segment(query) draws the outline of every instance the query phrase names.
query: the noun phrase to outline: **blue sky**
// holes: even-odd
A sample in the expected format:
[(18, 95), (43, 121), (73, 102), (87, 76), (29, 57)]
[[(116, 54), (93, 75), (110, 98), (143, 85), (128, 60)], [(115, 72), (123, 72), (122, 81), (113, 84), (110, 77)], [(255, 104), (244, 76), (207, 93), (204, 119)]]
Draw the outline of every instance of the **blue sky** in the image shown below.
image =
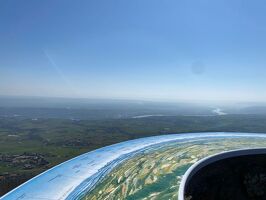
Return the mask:
[(158, 100), (197, 100), (266, 101), (266, 13), (266, 2), (262, 0), (215, 0), (118, 0), (29, 0), (25, 1), (17, 0), (0, 0), (0, 95), (49, 96), (101, 98), (145, 99)]

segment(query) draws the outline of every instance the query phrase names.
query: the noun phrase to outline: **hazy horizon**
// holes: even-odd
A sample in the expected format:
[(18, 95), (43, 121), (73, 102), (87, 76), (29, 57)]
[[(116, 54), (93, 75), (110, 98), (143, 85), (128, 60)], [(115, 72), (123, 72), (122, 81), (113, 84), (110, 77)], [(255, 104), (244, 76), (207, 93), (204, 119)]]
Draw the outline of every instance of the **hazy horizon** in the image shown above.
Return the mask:
[(228, 1), (179, 1), (174, 0), (166, 1), (153, 0), (141, 1), (117, 1), (111, 0), (104, 3), (97, 1), (68, 1), (58, 0), (36, 1), (2, 0), (0, 4), (0, 21), (1, 25), (0, 36), (0, 95), (15, 96), (35, 96), (73, 98), (142, 100), (157, 101), (230, 102), (266, 102), (265, 86), (266, 82), (266, 62), (265, 58), (266, 46), (265, 10), (266, 4), (262, 1), (246, 1), (240, 0)]
[(185, 104), (207, 106), (211, 106), (209, 107), (216, 106), (216, 107), (223, 106), (239, 106), (243, 105), (248, 106), (262, 106), (260, 105), (266, 106), (266, 102), (262, 101), (233, 101), (227, 100), (229, 101), (209, 100), (195, 100), (181, 99), (177, 100), (173, 99), (154, 99), (144, 98), (140, 99), (128, 98), (99, 98), (79, 97), (73, 96), (75, 97), (53, 96), (43, 96), (15, 95), (1, 95), (0, 93), (0, 107), (4, 105), (1, 105), (1, 100), (5, 99), (14, 101), (19, 102), (22, 100), (31, 101), (31, 100), (36, 101), (41, 100), (58, 101), (62, 100), (62, 101), (66, 100), (67, 101), (80, 102), (78, 101), (85, 102), (95, 102), (102, 103), (106, 102), (127, 103), (134, 103), (138, 104), (147, 103), (169, 104), (177, 104), (175, 105), (181, 104)]

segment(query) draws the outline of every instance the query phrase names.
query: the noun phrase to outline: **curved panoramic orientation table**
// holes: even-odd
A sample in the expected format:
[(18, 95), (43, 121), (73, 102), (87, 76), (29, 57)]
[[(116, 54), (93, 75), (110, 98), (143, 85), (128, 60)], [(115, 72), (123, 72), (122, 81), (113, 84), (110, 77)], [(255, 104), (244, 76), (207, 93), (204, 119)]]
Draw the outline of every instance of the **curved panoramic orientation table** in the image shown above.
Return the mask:
[(179, 134), (175, 134), (142, 138), (124, 142), (105, 147), (83, 154), (50, 169), (28, 181), (0, 198), (2, 200), (46, 200), (76, 199), (90, 190), (107, 174), (117, 165), (147, 148), (168, 142), (191, 140), (198, 140), (206, 138), (241, 137), (250, 138), (254, 137), (259, 138), (266, 138), (266, 134), (248, 133), (236, 133), (213, 132), (209, 133), (199, 133)]
[(245, 149), (233, 150), (220, 153), (206, 157), (193, 164), (186, 172), (183, 176), (179, 188), (178, 195), (178, 199), (181, 200), (185, 200), (185, 194), (186, 188), (190, 180), (194, 178), (192, 177), (203, 168), (218, 161), (222, 161), (231, 158), (237, 158), (242, 156), (261, 155), (266, 155), (266, 148), (256, 148), (252, 149), (249, 148)]

